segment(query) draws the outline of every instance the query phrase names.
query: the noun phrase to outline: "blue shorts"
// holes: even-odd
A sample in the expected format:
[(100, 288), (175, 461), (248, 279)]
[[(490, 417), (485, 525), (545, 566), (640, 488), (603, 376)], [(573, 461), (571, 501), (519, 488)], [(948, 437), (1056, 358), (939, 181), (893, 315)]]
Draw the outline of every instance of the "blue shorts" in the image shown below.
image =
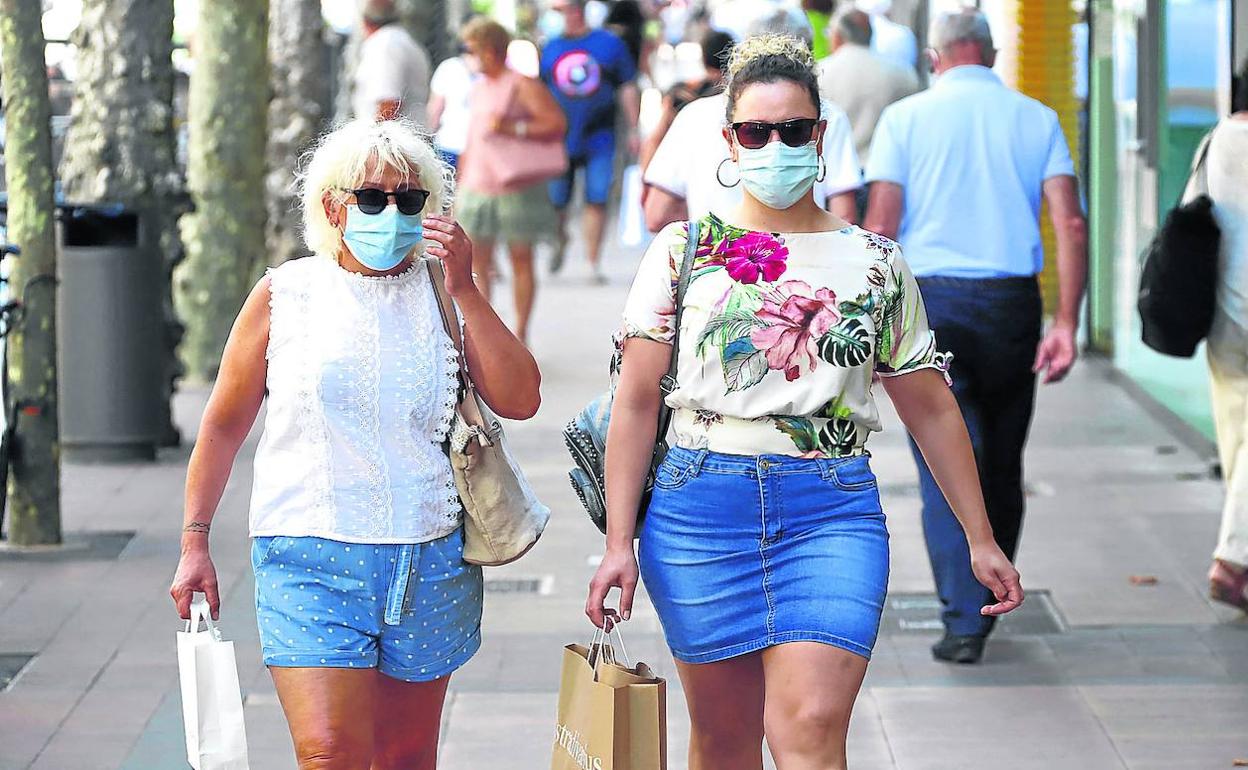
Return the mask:
[(348, 543), (314, 537), (269, 536), (253, 538), (252, 563), (256, 579), (256, 606), (264, 664), (281, 667), (376, 668), (391, 678), (415, 682), (445, 677), (468, 661), (480, 647), (483, 588), (481, 568), (463, 562), (463, 528), (445, 537), (421, 544), (384, 544)]
[(711, 663), (788, 642), (808, 641), (829, 644), (869, 659), (878, 632), (887, 586), (889, 563), (888, 536), (876, 483), (866, 455), (825, 460), (781, 456), (740, 456), (674, 447), (657, 470), (654, 493), (639, 538), (641, 574), (675, 659), (688, 663)]
[(589, 152), (582, 156), (570, 158), (567, 172), (549, 183), (549, 196), (556, 209), (564, 209), (570, 202), (574, 180), (578, 168), (583, 170), (585, 201), (590, 204), (603, 205), (607, 203), (613, 182), (614, 168), (614, 146), (609, 146)]

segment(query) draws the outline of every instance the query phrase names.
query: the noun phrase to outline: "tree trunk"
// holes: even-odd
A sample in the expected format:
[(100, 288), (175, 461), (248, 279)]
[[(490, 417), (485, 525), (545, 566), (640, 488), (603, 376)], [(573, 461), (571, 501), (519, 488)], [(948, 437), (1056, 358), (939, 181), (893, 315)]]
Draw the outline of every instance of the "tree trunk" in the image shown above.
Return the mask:
[(269, 106), (269, 132), (267, 152), (267, 172), (268, 212), (267, 239), (268, 263), (274, 265), (307, 253), (301, 235), (301, 221), (295, 176), (302, 153), (308, 149), (323, 128), (329, 108), (329, 61), (319, 0), (271, 0), (271, 21), (268, 40), (273, 98)]
[(60, 169), (65, 198), (73, 202), (119, 202), (139, 212), (146, 241), (158, 245), (166, 272), (164, 287), (165, 347), (150, 353), (163, 358), (163, 398), (151, 407), (159, 412), (165, 446), (180, 442), (171, 418), (170, 401), (183, 370), (174, 353), (183, 331), (173, 308), (172, 271), (184, 256), (176, 221), (185, 212), (184, 183), (176, 161), (176, 141), (173, 124), (174, 71), (172, 64), (173, 0), (84, 0), (80, 25), (75, 33), (78, 61), (71, 124)]
[(202, 381), (215, 379), (227, 336), (257, 274), (264, 265), (266, 206), (264, 166), (268, 101), (267, 26), (267, 0), (214, 0), (200, 3), (200, 16), (195, 43), (195, 67), (190, 82), (188, 183), (196, 210), (182, 219), (187, 258), (174, 277), (178, 308), (187, 322), (187, 334), (181, 350), (190, 376)]
[(26, 408), (21, 418), (18, 450), (14, 456), (8, 492), (9, 540), (16, 545), (56, 544), (61, 542), (59, 425), (58, 420), (56, 340), (56, 256), (50, 111), (42, 29), (40, 0), (0, 0), (0, 68), (2, 72), (6, 120), (6, 182), (9, 195), (7, 237), (22, 248), (10, 278), (12, 294), (24, 301), (24, 317), (7, 339), (8, 369), (13, 396)]

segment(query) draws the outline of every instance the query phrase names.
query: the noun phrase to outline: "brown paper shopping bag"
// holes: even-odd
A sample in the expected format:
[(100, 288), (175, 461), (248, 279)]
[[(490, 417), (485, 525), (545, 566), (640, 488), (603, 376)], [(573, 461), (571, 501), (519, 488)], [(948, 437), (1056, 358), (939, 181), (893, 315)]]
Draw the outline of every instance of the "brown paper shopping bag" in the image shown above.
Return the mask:
[(667, 770), (666, 717), (666, 682), (642, 662), (632, 668), (615, 662), (613, 647), (596, 639), (589, 647), (573, 644), (565, 648), (551, 770)]

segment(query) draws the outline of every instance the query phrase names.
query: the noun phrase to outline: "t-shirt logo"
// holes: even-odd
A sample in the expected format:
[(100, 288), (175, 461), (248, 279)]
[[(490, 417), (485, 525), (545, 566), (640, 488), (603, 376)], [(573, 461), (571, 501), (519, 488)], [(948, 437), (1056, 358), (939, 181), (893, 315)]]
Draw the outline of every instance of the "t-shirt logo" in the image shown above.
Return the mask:
[(574, 50), (564, 54), (557, 59), (553, 68), (553, 77), (554, 83), (561, 93), (571, 98), (583, 98), (591, 96), (598, 91), (602, 83), (602, 74), (601, 65), (585, 50)]

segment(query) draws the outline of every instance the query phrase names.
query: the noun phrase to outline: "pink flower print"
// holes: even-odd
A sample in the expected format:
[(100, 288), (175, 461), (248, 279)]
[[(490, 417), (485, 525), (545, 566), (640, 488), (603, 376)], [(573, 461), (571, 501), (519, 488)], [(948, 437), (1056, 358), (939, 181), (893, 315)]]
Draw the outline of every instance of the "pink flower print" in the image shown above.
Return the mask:
[(727, 244), (724, 253), (727, 271), (734, 280), (743, 284), (756, 284), (760, 278), (770, 283), (776, 280), (786, 271), (789, 252), (781, 240), (765, 233), (750, 232)]
[(818, 361), (817, 340), (841, 320), (834, 292), (826, 287), (814, 292), (804, 281), (787, 281), (764, 298), (764, 306), (754, 315), (767, 326), (751, 333), (751, 342), (756, 348), (765, 351), (769, 369), (783, 370), (787, 381), (797, 380), (804, 371), (813, 371)]

